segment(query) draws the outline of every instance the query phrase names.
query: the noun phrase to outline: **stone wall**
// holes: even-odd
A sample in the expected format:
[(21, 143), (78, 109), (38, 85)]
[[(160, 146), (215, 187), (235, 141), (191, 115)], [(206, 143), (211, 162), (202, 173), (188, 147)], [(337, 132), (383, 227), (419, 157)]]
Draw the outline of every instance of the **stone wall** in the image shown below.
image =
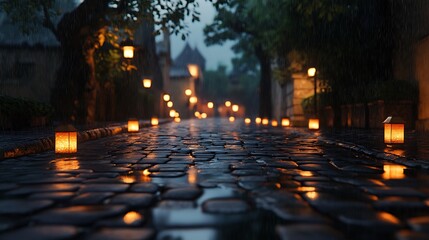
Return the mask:
[(58, 68), (61, 63), (61, 52), (59, 48), (27, 47), (0, 47), (0, 65), (2, 66), (0, 69), (0, 95), (3, 95), (31, 100), (42, 102), (49, 102), (51, 89), (53, 86)]

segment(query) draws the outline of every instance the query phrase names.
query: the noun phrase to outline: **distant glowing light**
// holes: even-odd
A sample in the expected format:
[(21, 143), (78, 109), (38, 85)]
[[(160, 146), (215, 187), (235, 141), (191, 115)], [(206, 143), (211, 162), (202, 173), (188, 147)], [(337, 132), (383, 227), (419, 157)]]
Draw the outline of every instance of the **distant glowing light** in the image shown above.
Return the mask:
[(226, 101), (225, 104), (226, 107), (229, 107), (233, 104), (229, 101)]

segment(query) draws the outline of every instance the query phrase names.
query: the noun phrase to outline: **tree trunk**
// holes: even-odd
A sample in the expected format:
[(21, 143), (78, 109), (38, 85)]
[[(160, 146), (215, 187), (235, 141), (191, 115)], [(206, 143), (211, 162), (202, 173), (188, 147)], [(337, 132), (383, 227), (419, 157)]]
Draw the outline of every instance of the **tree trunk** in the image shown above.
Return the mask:
[(85, 123), (93, 123), (95, 119), (96, 100), (98, 85), (95, 75), (94, 51), (98, 44), (98, 35), (104, 28), (105, 24), (103, 16), (106, 14), (108, 0), (86, 0), (73, 11), (64, 15), (58, 25), (56, 35), (61, 44), (63, 51), (63, 57), (61, 65), (57, 73), (57, 78), (52, 91), (51, 100), (59, 120), (66, 122)]
[(258, 44), (255, 48), (255, 52), (259, 62), (261, 70), (260, 79), (259, 110), (259, 115), (264, 118), (268, 118), (271, 119), (272, 115), (272, 110), (271, 87), (271, 62), (270, 57), (264, 50), (261, 44)]

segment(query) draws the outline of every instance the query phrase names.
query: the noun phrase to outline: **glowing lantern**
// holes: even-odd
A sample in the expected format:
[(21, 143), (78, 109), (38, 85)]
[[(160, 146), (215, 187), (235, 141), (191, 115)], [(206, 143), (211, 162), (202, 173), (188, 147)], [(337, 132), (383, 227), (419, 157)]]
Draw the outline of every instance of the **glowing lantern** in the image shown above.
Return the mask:
[(174, 117), (176, 116), (176, 111), (173, 109), (169, 111), (169, 116), (173, 118)]
[(235, 117), (231, 116), (229, 118), (229, 122), (234, 122), (235, 121)]
[(202, 113), (201, 116), (202, 119), (206, 119), (207, 118), (207, 114), (206, 113)]
[(256, 117), (258, 118), (255, 118), (255, 123), (257, 124), (261, 124), (262, 120), (260, 117)]
[(152, 117), (151, 120), (151, 125), (153, 126), (157, 126), (159, 123), (158, 118), (154, 117)]
[(191, 98), (190, 96), (189, 102), (192, 104), (194, 104), (198, 102), (198, 101), (197, 97), (193, 96)]
[(269, 120), (267, 118), (263, 118), (265, 119), (262, 119), (262, 124), (264, 125), (268, 125), (269, 124)]
[(179, 111), (178, 113), (177, 110), (174, 117), (178, 118), (179, 117), (180, 117)]
[(167, 105), (169, 108), (173, 107), (173, 102), (172, 101), (169, 101), (168, 100)]
[(283, 118), (281, 123), (282, 125), (283, 126), (287, 126), (285, 127), (290, 126), (290, 119), (288, 118)]
[(128, 122), (128, 132), (138, 132), (139, 130), (139, 121), (136, 119), (129, 119)]
[(191, 96), (192, 94), (192, 90), (190, 89), (186, 89), (185, 92), (186, 97), (187, 96)]
[(245, 118), (245, 120), (244, 120), (246, 124), (250, 124), (251, 123), (251, 119), (249, 118)]
[(170, 95), (168, 94), (164, 94), (163, 96), (163, 100), (166, 102), (170, 101)]
[(180, 117), (175, 117), (174, 120), (174, 122), (178, 123), (182, 122), (181, 121)]
[(188, 67), (188, 70), (192, 77), (197, 78), (199, 77), (199, 69), (198, 65), (194, 64), (190, 64), (186, 67)]
[(200, 112), (198, 111), (197, 110), (194, 114), (195, 117), (200, 118), (201, 116)]
[(308, 122), (308, 128), (311, 130), (315, 130), (319, 129), (319, 119), (315, 118), (310, 118)]
[(314, 77), (316, 73), (316, 68), (312, 67), (313, 68), (309, 68), (307, 72), (308, 76), (310, 77)]
[(238, 112), (239, 108), (239, 106), (235, 104), (233, 105), (232, 106), (232, 111), (234, 112)]
[(405, 130), (404, 122), (401, 118), (389, 116), (386, 119), (383, 123), (384, 125), (384, 142), (387, 144), (399, 144), (404, 143), (404, 128)]
[(77, 132), (75, 128), (71, 125), (64, 125), (66, 126), (61, 126), (56, 129), (55, 132), (55, 153), (66, 154), (72, 153), (76, 153), (77, 151)]
[(272, 119), (271, 124), (273, 127), (277, 127), (278, 125), (278, 121), (277, 120), (273, 120)]
[(226, 101), (225, 104), (226, 107), (229, 107), (233, 104), (229, 101)]
[(143, 79), (142, 81), (144, 89), (145, 88), (151, 88), (152, 80), (150, 79)]
[(212, 102), (208, 102), (207, 105), (208, 108), (211, 109), (214, 107), (214, 103)]
[(132, 59), (134, 56), (134, 48), (132, 40), (131, 41), (128, 37), (123, 43), (122, 45), (123, 53), (123, 57), (127, 59)]

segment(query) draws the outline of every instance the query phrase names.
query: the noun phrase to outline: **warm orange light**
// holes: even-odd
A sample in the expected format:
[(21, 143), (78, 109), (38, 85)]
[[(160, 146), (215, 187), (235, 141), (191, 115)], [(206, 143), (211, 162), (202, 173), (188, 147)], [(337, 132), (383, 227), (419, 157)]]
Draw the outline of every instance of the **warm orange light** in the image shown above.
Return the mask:
[(196, 104), (198, 101), (197, 97), (195, 96), (193, 96), (189, 98), (189, 102), (192, 104)]
[(283, 118), (281, 124), (282, 122), (282, 126), (287, 126), (285, 127), (290, 126), (290, 122), (289, 118)]
[(191, 96), (192, 94), (192, 90), (190, 89), (186, 89), (185, 92), (186, 97), (187, 96)]
[(159, 123), (158, 118), (154, 117), (152, 117), (151, 120), (151, 125), (153, 126), (157, 126)]
[(164, 94), (163, 96), (163, 100), (166, 102), (170, 101), (170, 95), (168, 94)]
[(201, 117), (201, 113), (198, 111), (197, 110), (194, 114), (195, 117), (200, 118)]
[(173, 109), (169, 111), (169, 116), (173, 118), (174, 117), (176, 116), (176, 111)]
[(122, 182), (130, 184), (136, 182), (136, 180), (135, 176), (121, 176), (120, 179)]
[(405, 127), (404, 122), (401, 118), (389, 116), (386, 119), (383, 123), (384, 125), (384, 142), (388, 144), (399, 144), (404, 143), (404, 131)]
[(198, 173), (197, 169), (193, 166), (189, 168), (188, 173), (188, 183), (192, 184), (196, 184), (197, 182), (198, 177)]
[(76, 170), (80, 168), (80, 165), (78, 160), (74, 159), (59, 159), (55, 161), (55, 170), (61, 171), (65, 171)]
[(313, 176), (313, 173), (310, 171), (302, 171), (301, 170), (300, 175), (305, 177), (309, 177)]
[(179, 117), (180, 117), (179, 111), (178, 113), (177, 110), (174, 117), (178, 118)]
[(314, 191), (309, 191), (311, 192), (307, 192), (305, 195), (309, 198), (313, 200), (317, 199), (318, 197), (318, 193)]
[(229, 101), (226, 101), (225, 104), (226, 107), (229, 107), (233, 104)]
[(384, 180), (385, 179), (387, 180), (390, 179), (401, 179), (405, 178), (405, 176), (404, 171), (406, 167), (402, 165), (393, 164), (391, 165), (384, 165), (383, 168), (384, 172), (382, 176)]
[(315, 118), (311, 118), (313, 119), (309, 119), (308, 124), (308, 128), (311, 130), (315, 130), (319, 129), (319, 119)]
[(264, 125), (268, 125), (269, 124), (269, 120), (267, 118), (263, 118), (265, 119), (262, 119), (262, 124)]
[(133, 211), (126, 213), (123, 218), (123, 221), (124, 223), (129, 225), (142, 220), (142, 215), (140, 213)]
[(174, 105), (172, 101), (168, 101), (167, 103), (167, 107), (171, 108), (172, 106), (173, 108), (173, 104)]
[(73, 126), (69, 125), (65, 126), (62, 126), (57, 128), (55, 134), (55, 153), (63, 154), (76, 153), (77, 151), (77, 134), (76, 130)]
[(277, 127), (278, 125), (278, 121), (277, 120), (273, 120), (272, 119), (271, 124), (273, 127)]
[(188, 70), (192, 77), (197, 78), (199, 77), (199, 69), (198, 65), (194, 64), (188, 64)]
[(133, 58), (134, 54), (134, 47), (132, 46), (123, 46), (123, 57), (129, 59)]
[(239, 106), (235, 104), (233, 105), (232, 106), (232, 111), (234, 112), (238, 112), (239, 108)]
[(145, 88), (151, 88), (152, 80), (150, 79), (143, 79), (142, 81), (144, 89)]
[(314, 68), (309, 68), (307, 72), (309, 77), (314, 77), (316, 73), (316, 68), (312, 67)]
[(245, 118), (245, 120), (244, 120), (246, 124), (250, 124), (251, 123), (251, 119), (249, 118)]
[(234, 122), (235, 121), (235, 117), (231, 116), (230, 115), (229, 120), (230, 122)]
[(214, 107), (214, 103), (212, 102), (208, 102), (207, 105), (208, 108), (211, 109)]
[(206, 119), (207, 117), (207, 113), (202, 113), (201, 116), (202, 119)]
[(260, 117), (256, 117), (258, 118), (255, 118), (255, 123), (257, 124), (261, 124), (262, 120)]
[(128, 132), (138, 132), (139, 130), (139, 121), (136, 119), (129, 119), (128, 122)]
[(182, 122), (181, 121), (180, 117), (175, 117), (174, 120), (174, 122), (178, 123)]

